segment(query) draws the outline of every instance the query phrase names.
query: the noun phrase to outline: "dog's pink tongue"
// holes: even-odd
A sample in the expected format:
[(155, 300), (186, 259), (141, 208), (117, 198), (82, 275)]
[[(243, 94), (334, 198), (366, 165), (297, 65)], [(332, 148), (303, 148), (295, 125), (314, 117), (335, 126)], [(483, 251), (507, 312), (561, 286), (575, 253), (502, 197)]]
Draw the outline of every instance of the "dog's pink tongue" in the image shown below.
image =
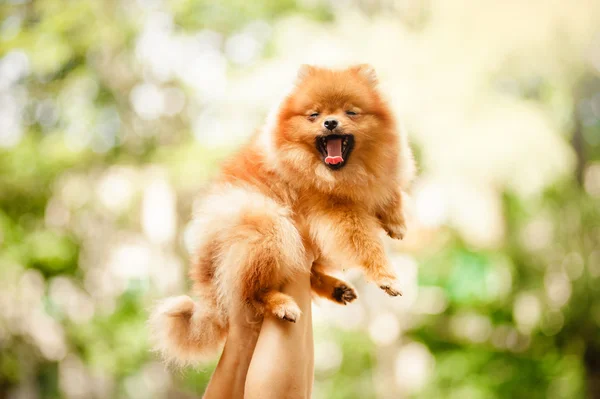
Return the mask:
[(327, 152), (328, 156), (324, 159), (327, 164), (338, 164), (343, 162), (342, 153), (342, 138), (331, 139), (327, 140)]

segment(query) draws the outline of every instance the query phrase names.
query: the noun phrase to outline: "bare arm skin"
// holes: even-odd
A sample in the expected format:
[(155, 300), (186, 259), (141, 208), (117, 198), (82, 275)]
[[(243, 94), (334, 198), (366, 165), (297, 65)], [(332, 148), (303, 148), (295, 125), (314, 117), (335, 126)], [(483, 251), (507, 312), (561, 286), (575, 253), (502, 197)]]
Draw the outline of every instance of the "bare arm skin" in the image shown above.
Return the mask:
[(296, 323), (285, 322), (269, 315), (264, 320), (247, 375), (245, 395), (245, 399), (310, 399), (312, 391), (314, 364), (314, 355), (311, 308), (311, 290), (309, 274), (301, 275), (283, 288), (283, 292), (292, 296), (301, 309), (302, 314)]
[(238, 320), (230, 326), (226, 343), (222, 355), (204, 394), (203, 399), (240, 399), (244, 398), (244, 390), (248, 368), (250, 364), (258, 337), (261, 329), (262, 320), (254, 315), (252, 310), (240, 304), (239, 308), (235, 309), (233, 320)]
[(223, 353), (203, 397), (205, 399), (241, 399), (246, 398), (309, 399), (312, 391), (314, 354), (312, 329), (310, 276), (306, 274), (301, 276), (283, 288), (283, 292), (293, 297), (303, 313), (296, 323), (285, 321), (270, 315), (263, 321), (254, 317), (252, 310), (242, 306), (236, 310), (236, 316), (231, 319), (236, 321), (230, 328)]

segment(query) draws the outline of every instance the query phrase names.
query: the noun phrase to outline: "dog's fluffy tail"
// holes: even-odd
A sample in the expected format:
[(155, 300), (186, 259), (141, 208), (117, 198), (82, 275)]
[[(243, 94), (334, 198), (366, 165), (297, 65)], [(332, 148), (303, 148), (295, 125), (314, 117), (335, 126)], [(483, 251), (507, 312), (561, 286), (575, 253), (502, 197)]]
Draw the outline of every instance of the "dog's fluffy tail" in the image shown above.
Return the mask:
[(151, 340), (155, 351), (160, 352), (164, 359), (170, 363), (180, 366), (192, 365), (207, 360), (216, 353), (225, 337), (228, 329), (212, 308), (203, 308), (202, 303), (197, 303), (187, 296), (170, 297), (158, 304), (149, 319), (151, 334)]

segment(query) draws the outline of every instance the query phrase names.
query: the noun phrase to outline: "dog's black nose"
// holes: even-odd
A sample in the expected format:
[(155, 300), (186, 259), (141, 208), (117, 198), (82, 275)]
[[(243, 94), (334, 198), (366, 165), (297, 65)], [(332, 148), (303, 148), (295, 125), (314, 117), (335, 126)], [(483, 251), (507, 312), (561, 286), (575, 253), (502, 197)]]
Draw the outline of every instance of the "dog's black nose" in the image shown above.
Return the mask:
[(324, 125), (326, 129), (330, 130), (334, 130), (338, 125), (338, 121), (335, 119), (330, 118), (332, 119), (327, 119), (324, 121)]

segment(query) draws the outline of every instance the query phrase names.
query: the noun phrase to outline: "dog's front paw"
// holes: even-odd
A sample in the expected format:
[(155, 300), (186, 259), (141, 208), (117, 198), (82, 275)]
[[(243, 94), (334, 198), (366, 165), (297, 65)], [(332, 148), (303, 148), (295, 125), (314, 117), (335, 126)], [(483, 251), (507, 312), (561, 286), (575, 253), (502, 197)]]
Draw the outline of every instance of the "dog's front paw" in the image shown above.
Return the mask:
[(391, 238), (396, 239), (403, 239), (406, 233), (406, 225), (403, 223), (387, 223), (383, 225), (384, 229)]
[(402, 292), (396, 279), (382, 279), (384, 280), (377, 281), (376, 284), (389, 295), (392, 296), (402, 296)]
[(355, 300), (358, 296), (354, 288), (344, 284), (335, 287), (332, 296), (335, 301), (341, 304), (345, 305)]

